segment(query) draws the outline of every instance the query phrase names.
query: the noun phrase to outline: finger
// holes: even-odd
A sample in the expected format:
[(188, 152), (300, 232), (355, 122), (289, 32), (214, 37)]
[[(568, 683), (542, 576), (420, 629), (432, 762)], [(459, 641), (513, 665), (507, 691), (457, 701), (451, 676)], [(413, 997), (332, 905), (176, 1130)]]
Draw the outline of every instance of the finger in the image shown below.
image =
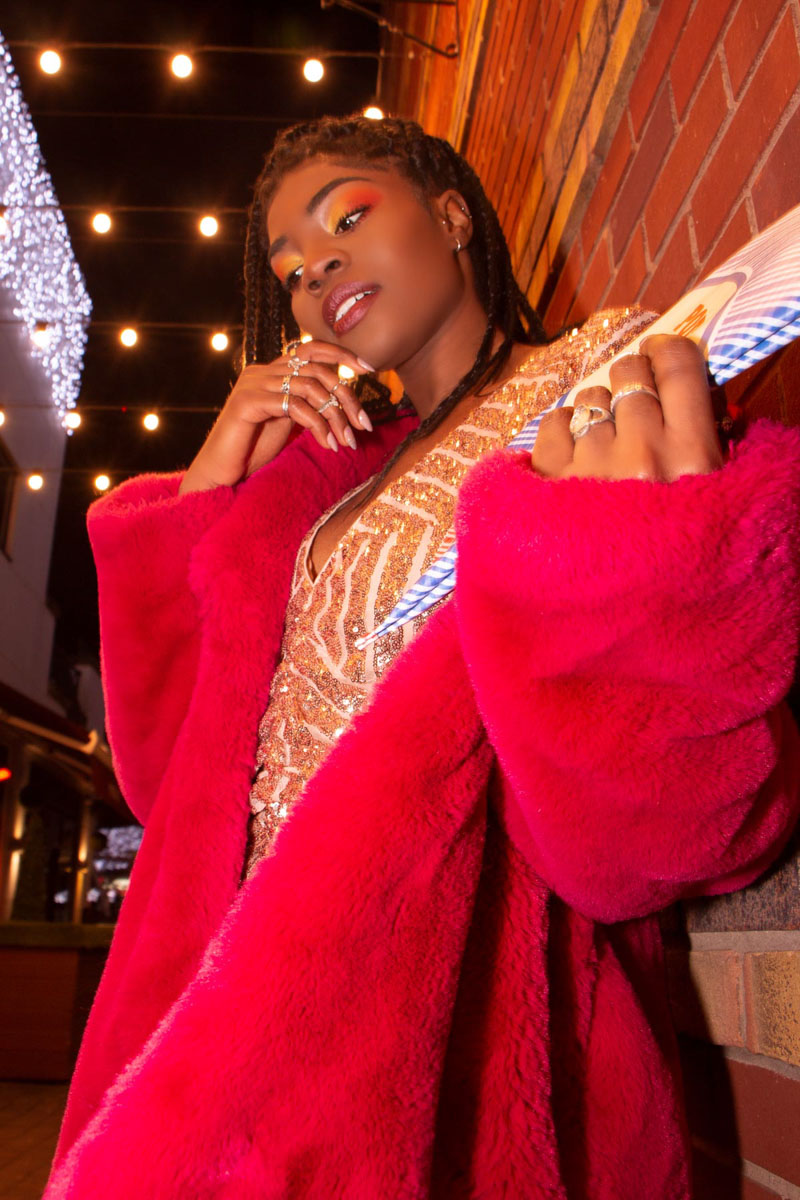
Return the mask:
[(338, 385), (338, 380), (332, 391), (314, 377), (300, 374), (292, 377), (289, 386), (291, 394), (301, 397), (330, 425), (339, 444), (355, 448), (356, 444), (355, 438), (342, 402), (339, 397), (344, 391), (344, 385), (338, 388), (337, 395), (332, 394)]
[[(324, 415), (320, 415), (315, 408), (303, 398), (290, 392), (288, 399), (288, 416), (297, 424), (310, 430), (317, 441), (322, 447), (337, 451), (340, 443)], [(345, 440), (341, 444), (348, 444)]]
[(540, 474), (549, 478), (559, 477), (572, 463), (574, 448), (574, 441), (569, 429), (569, 423), (573, 413), (573, 408), (562, 407), (547, 412), (541, 417), (537, 436), (531, 456), (531, 465)]
[(652, 364), (652, 371), (659, 395), (666, 427), (688, 442), (699, 440), (706, 447), (717, 444), (716, 432), (705, 361), (699, 348), (689, 339), (673, 335), (654, 335), (644, 340), (642, 350)]
[[(334, 395), (344, 411), (346, 420), (357, 429), (372, 431), (372, 423), (352, 388), (339, 375), (332, 367), (315, 361), (290, 359), (288, 368), (284, 366), (283, 360), (278, 359), (271, 365), (270, 378), (290, 374), (292, 377), (318, 379), (327, 394)], [(304, 364), (298, 367), (297, 362)]]
[(620, 358), (610, 366), (609, 370), (612, 410), (616, 419), (618, 433), (623, 436), (632, 433), (651, 441), (660, 437), (664, 423), (658, 391), (649, 358), (641, 354), (629, 354)]
[(313, 339), (300, 344), (294, 357), (327, 363), (349, 366), (357, 375), (374, 372), (375, 368), (342, 346), (319, 340)]

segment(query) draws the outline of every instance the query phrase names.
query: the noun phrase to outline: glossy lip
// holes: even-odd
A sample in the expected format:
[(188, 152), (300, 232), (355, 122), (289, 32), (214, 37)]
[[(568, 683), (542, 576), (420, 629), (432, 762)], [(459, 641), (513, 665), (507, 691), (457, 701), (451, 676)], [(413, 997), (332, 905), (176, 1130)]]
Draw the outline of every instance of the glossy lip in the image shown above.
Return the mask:
[[(327, 325), (331, 328), (333, 332), (338, 334), (352, 328), (361, 318), (370, 306), (379, 289), (379, 285), (372, 283), (356, 282), (337, 285), (328, 295), (322, 305), (322, 315)], [(335, 321), (336, 312), (344, 301), (361, 292), (371, 293), (355, 304), (337, 324)]]

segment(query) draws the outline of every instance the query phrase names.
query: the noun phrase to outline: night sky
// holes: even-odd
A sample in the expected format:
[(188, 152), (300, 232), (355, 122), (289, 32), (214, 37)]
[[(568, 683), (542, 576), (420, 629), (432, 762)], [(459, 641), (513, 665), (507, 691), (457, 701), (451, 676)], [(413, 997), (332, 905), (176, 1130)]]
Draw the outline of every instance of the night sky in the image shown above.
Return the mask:
[[(242, 260), (246, 211), (253, 182), (278, 129), (299, 119), (358, 111), (375, 99), (379, 27), (368, 18), (309, 0), (141, 5), (124, 2), (3, 0), (0, 27), (10, 49), (93, 304), (80, 398), (83, 425), (68, 441), (49, 587), (58, 617), (56, 641), (67, 654), (95, 656), (98, 643), (95, 579), (85, 528), (85, 510), (95, 497), (94, 476), (105, 470), (115, 482), (144, 471), (172, 470), (190, 462), (234, 381), (242, 316)], [(333, 50), (369, 52), (367, 56), (329, 58), (324, 80), (313, 86), (302, 77), (303, 58)], [(64, 64), (57, 76), (44, 75), (37, 64), (40, 51), (51, 46), (61, 53)], [(194, 71), (187, 80), (177, 80), (168, 67), (173, 52), (193, 53)], [(197, 49), (203, 46), (296, 49), (297, 57)], [(199, 235), (196, 224), (205, 212), (217, 216), (221, 232), (210, 240)], [(100, 209), (112, 215), (113, 229), (103, 237), (91, 230), (91, 216)], [(118, 331), (127, 324), (138, 328), (139, 342), (129, 351), (120, 346)], [(228, 332), (229, 348), (220, 354), (208, 346), (212, 331)], [(148, 434), (141, 418), (151, 408), (160, 414), (159, 430)]]

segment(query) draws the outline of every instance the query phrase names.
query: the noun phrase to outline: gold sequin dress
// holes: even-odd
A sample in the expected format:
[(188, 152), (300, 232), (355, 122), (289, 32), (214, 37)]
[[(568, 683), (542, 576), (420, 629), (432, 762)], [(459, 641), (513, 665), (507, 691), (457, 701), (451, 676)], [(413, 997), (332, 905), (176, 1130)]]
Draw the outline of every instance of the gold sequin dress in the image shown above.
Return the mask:
[(511, 378), (469, 412), (465, 420), (398, 479), (388, 485), (357, 517), (315, 579), (311, 579), (308, 557), (318, 528), (355, 493), (348, 493), (311, 528), (299, 548), (288, 605), (280, 660), (272, 681), (268, 706), (259, 726), (256, 770), (250, 795), (250, 818), (245, 877), (270, 850), (278, 831), (303, 788), (399, 652), (416, 636), (433, 609), (360, 650), (355, 643), (388, 615), (403, 592), (420, 577), (450, 543), (456, 498), (467, 471), (487, 452), (504, 447), (519, 429), (642, 328), (642, 316), (619, 311), (595, 316), (576, 334), (535, 350)]

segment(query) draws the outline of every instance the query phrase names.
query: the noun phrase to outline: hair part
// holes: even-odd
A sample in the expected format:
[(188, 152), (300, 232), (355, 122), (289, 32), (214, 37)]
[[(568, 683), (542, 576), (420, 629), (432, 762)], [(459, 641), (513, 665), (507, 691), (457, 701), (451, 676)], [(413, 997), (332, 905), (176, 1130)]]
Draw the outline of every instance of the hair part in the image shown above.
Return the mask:
[[(392, 455), (371, 486), (369, 495), (375, 492), (395, 460), (409, 443), (420, 439), (435, 429), (465, 395), (475, 392), (498, 377), (515, 343), (540, 344), (548, 341), (542, 323), (516, 282), (505, 237), (496, 213), (472, 167), (445, 140), (427, 135), (417, 123), (397, 118), (373, 120), (360, 116), (322, 119), (292, 126), (278, 136), (255, 186), (247, 233), (244, 270), (245, 292), (244, 363), (271, 361), (283, 352), (286, 344), (300, 335), (288, 295), (267, 261), (266, 215), (273, 196), (286, 174), (318, 157), (344, 163), (397, 169), (426, 201), (452, 188), (463, 197), (472, 218), (473, 235), (466, 249), (470, 256), (477, 294), (487, 316), (487, 327), (472, 367)], [(504, 336), (500, 346), (492, 350), (498, 330)]]

